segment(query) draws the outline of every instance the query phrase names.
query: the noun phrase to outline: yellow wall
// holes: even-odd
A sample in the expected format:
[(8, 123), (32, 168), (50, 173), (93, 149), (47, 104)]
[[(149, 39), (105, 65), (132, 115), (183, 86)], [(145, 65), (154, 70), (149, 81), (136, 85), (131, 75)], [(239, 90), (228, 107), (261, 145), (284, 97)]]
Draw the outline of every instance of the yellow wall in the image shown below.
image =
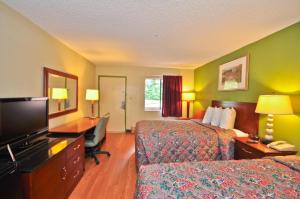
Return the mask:
[(0, 98), (9, 97), (35, 97), (43, 95), (43, 77), (42, 68), (45, 66), (58, 70), (73, 74), (79, 76), (79, 108), (78, 112), (70, 114), (50, 120), (50, 127), (52, 127), (65, 122), (70, 121), (88, 114), (90, 110), (88, 104), (84, 99), (85, 88), (95, 88), (95, 66), (87, 60), (54, 38), (27, 19), (0, 2)]
[[(149, 76), (176, 75), (183, 75), (183, 91), (193, 90), (194, 86), (194, 70), (185, 70), (169, 68), (158, 68), (126, 66), (97, 66), (96, 69), (97, 78), (95, 79), (98, 85), (98, 75), (123, 76), (127, 76), (127, 119), (126, 128), (129, 129), (134, 126), (137, 121), (144, 119), (161, 119), (161, 112), (154, 112), (144, 111), (144, 83), (145, 77)], [(186, 114), (186, 103), (183, 103), (183, 116), (187, 115)], [(192, 106), (190, 111), (192, 115)]]

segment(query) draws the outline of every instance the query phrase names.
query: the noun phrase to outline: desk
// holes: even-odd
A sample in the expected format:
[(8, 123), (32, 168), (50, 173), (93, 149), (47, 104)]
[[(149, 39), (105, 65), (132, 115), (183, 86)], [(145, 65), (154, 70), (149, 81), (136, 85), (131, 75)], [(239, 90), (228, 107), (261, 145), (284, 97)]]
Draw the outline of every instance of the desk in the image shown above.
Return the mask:
[(86, 131), (95, 127), (98, 123), (100, 119), (101, 118), (97, 118), (93, 119), (86, 117), (84, 117), (77, 120), (55, 127), (51, 129), (49, 129), (49, 133), (53, 133), (58, 134), (58, 133), (69, 134), (82, 134), (86, 132)]

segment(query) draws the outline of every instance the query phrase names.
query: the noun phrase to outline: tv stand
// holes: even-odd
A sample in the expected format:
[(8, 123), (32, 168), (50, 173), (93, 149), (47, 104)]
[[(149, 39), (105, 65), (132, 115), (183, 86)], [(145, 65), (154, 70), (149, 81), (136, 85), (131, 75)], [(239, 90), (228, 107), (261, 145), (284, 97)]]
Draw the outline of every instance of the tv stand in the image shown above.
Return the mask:
[[(39, 150), (40, 147), (48, 147), (48, 141), (46, 136), (42, 136), (32, 139), (26, 138), (26, 139), (15, 142), (9, 143), (11, 149), (16, 159), (21, 156), (25, 154), (25, 156), (28, 152), (29, 154), (36, 150)], [(0, 150), (0, 156), (2, 159), (6, 158), (11, 159), (7, 149), (7, 146), (3, 144)]]
[(43, 161), (42, 161), (37, 165), (33, 167), (22, 165), (20, 167), (21, 172), (23, 172), (22, 177), (22, 181), (25, 199), (46, 199), (50, 198), (61, 199), (66, 199), (73, 190), (81, 178), (83, 174), (84, 168), (84, 136), (80, 136), (75, 138), (48, 138), (48, 143), (47, 158)]
[(43, 139), (34, 140), (29, 142), (27, 142), (23, 144), (16, 147), (16, 150), (22, 152), (22, 151), (33, 150), (35, 148), (39, 147), (39, 146), (47, 143), (48, 146), (48, 140), (47, 138), (43, 138)]
[(18, 149), (23, 150), (21, 149), (26, 149), (33, 145), (33, 143), (31, 142), (26, 141), (25, 143), (17, 147)]

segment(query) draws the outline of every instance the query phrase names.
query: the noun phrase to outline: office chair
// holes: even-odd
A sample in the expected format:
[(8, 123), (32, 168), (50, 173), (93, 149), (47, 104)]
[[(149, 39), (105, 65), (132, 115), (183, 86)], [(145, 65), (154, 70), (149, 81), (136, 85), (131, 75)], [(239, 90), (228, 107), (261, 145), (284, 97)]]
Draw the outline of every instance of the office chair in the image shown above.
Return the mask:
[(111, 114), (107, 113), (105, 115), (101, 117), (93, 132), (85, 134), (85, 140), (86, 138), (85, 145), (85, 149), (86, 156), (94, 158), (97, 165), (99, 164), (99, 161), (96, 155), (99, 154), (106, 154), (109, 158), (111, 154), (109, 152), (105, 151), (101, 151), (99, 147), (100, 146), (100, 142), (105, 138), (106, 128), (110, 115)]

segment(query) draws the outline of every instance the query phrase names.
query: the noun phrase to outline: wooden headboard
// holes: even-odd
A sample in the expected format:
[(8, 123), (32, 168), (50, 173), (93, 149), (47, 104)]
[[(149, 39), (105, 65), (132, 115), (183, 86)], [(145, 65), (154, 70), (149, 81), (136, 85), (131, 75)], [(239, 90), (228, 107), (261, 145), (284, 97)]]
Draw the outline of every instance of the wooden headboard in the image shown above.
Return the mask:
[(258, 133), (259, 114), (255, 113), (256, 105), (256, 103), (244, 102), (224, 101), (213, 100), (212, 102), (212, 106), (215, 107), (221, 107), (225, 108), (232, 107), (236, 110), (236, 117), (235, 124), (234, 128), (242, 131), (249, 134), (253, 135), (257, 135)]

